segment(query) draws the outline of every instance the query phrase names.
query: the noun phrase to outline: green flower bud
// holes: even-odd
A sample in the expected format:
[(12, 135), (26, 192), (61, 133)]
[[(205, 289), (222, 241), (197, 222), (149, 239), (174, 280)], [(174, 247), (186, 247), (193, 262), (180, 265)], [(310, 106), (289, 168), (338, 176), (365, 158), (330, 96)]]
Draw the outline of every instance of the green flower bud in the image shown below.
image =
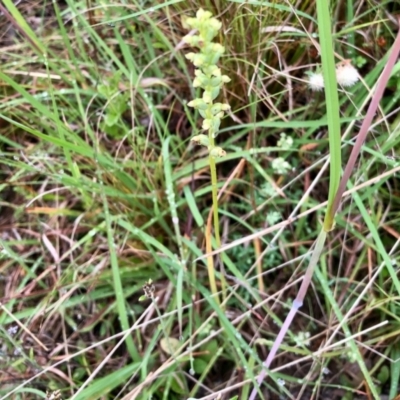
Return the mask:
[(191, 53), (187, 53), (185, 56), (189, 61), (193, 62), (194, 59), (196, 55), (196, 53), (190, 52)]
[(218, 113), (229, 110), (230, 108), (231, 107), (227, 104), (219, 103), (215, 103), (211, 108), (211, 112), (213, 116), (217, 116)]
[(225, 47), (218, 43), (213, 43), (212, 45), (212, 49), (210, 50), (214, 53), (216, 53), (223, 54), (225, 51)]
[(204, 87), (208, 85), (209, 85), (210, 80), (205, 74), (201, 73), (200, 74), (196, 74), (196, 79), (195, 77), (194, 82), (193, 84), (194, 86), (196, 81), (196, 86), (194, 87)]
[(211, 42), (214, 37), (218, 34), (218, 30), (212, 29), (208, 23), (201, 32), (200, 36), (204, 39), (205, 42)]
[(202, 54), (196, 54), (192, 62), (196, 67), (200, 67), (207, 62), (206, 59), (206, 57)]
[(215, 115), (220, 112), (222, 108), (222, 104), (220, 103), (215, 103), (211, 108), (211, 112), (214, 116)]
[(211, 121), (211, 128), (214, 133), (218, 132), (221, 122), (221, 118), (216, 116), (217, 117), (212, 118)]
[(217, 88), (212, 88), (211, 93), (212, 100), (213, 100), (218, 96), (220, 91), (220, 87), (215, 87)]
[(205, 130), (205, 131), (209, 130), (212, 125), (212, 120), (207, 118), (206, 117), (203, 121), (202, 126), (203, 130)]
[(210, 150), (209, 151), (210, 156), (213, 157), (222, 157), (226, 155), (226, 151), (222, 149), (223, 148), (216, 146), (218, 147), (215, 147)]
[(211, 77), (209, 84), (214, 87), (220, 87), (222, 83), (222, 78), (220, 77), (213, 77), (212, 79)]
[(188, 44), (194, 47), (201, 47), (202, 41), (202, 39), (197, 35), (188, 35), (184, 37), (183, 36), (183, 41)]
[(230, 105), (225, 103), (223, 104), (221, 104), (221, 110), (224, 111), (230, 110)]
[(199, 98), (197, 99), (195, 99), (189, 102), (188, 105), (190, 107), (192, 107), (199, 110), (205, 110), (208, 108), (208, 104), (205, 103), (203, 99)]
[(205, 47), (201, 50), (205, 57), (205, 63), (209, 65), (215, 65), (225, 50), (223, 46), (217, 43), (209, 42), (204, 46)]
[(212, 13), (208, 11), (203, 10), (205, 9), (200, 8), (196, 13), (196, 16), (197, 20), (201, 21), (205, 21), (211, 18), (212, 17)]
[(196, 18), (187, 18), (186, 21), (185, 21), (188, 26), (192, 28), (197, 29), (198, 25), (198, 22)]
[(218, 63), (218, 62), (220, 58), (223, 53), (219, 52), (214, 52), (216, 53), (210, 53), (208, 57), (206, 58), (206, 62), (210, 64), (214, 64)]
[(205, 63), (206, 58), (203, 54), (199, 53), (201, 54), (192, 53), (192, 52), (187, 54), (184, 56), (196, 66), (199, 67)]
[(218, 77), (216, 76), (221, 76), (221, 69), (219, 67), (213, 66), (211, 69), (211, 73), (212, 75)]
[(203, 101), (206, 103), (211, 103), (213, 99), (212, 94), (212, 92), (208, 90), (205, 90), (203, 94)]
[(193, 86), (194, 88), (201, 87), (201, 83), (196, 77), (193, 81)]
[(221, 72), (220, 68), (219, 68), (215, 65), (211, 65), (204, 68), (203, 69), (205, 74), (208, 76), (212, 75), (213, 76), (221, 76)]
[(206, 112), (206, 111), (200, 109), (198, 110), (200, 115), (202, 118), (206, 118), (207, 117)]
[(219, 31), (221, 29), (222, 25), (222, 23), (215, 18), (211, 18), (209, 22), (210, 29), (212, 29), (216, 31)]
[(209, 145), (209, 138), (207, 135), (203, 134), (199, 134), (191, 138), (191, 142), (197, 145), (200, 145), (208, 147)]

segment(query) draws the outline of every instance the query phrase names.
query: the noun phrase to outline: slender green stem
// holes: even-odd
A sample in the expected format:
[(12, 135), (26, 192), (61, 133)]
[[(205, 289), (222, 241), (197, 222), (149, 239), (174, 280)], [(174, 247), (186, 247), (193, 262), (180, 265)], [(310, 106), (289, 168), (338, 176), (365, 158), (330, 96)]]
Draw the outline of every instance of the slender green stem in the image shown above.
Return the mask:
[(213, 219), (214, 231), (215, 238), (216, 240), (216, 244), (218, 248), (221, 246), (220, 232), (219, 227), (218, 199), (217, 198), (218, 194), (217, 185), (218, 179), (217, 181), (216, 163), (214, 157), (210, 155), (209, 159), (211, 176), (212, 194)]
[[(218, 202), (218, 183), (216, 166), (215, 157), (210, 154), (209, 157), (209, 163), (211, 176), (212, 194), (213, 219), (214, 233), (218, 249), (221, 245), (219, 225)], [(212, 149), (215, 145), (215, 141), (212, 129), (209, 129), (209, 145)], [(212, 105), (213, 104), (209, 105), (209, 109), (211, 109)], [(207, 111), (210, 113), (212, 111)]]
[[(213, 221), (215, 240), (216, 238), (216, 244), (217, 248), (221, 247), (220, 229), (218, 207), (218, 190), (217, 181), (218, 183), (217, 175), (215, 158), (210, 154), (209, 160), (211, 176), (212, 194)], [(227, 296), (226, 281), (222, 270), (221, 275), (222, 297), (224, 301)], [(213, 135), (210, 133), (210, 144), (214, 145), (214, 140), (211, 136)], [(215, 269), (212, 274), (215, 276)]]
[[(220, 301), (217, 288), (215, 277), (215, 272), (213, 256), (209, 255), (207, 258), (207, 264), (208, 276), (210, 284), (211, 293), (213, 294), (215, 298), (217, 303), (220, 304)], [(211, 212), (207, 221), (206, 230), (206, 235), (205, 233), (206, 241), (206, 252), (209, 254), (212, 250), (212, 244), (211, 221)]]
[[(211, 176), (212, 198), (212, 217), (217, 248), (221, 246), (219, 226), (218, 201), (218, 188), (217, 184), (218, 182), (217, 175), (215, 158), (211, 155), (209, 155), (209, 163)], [(217, 300), (218, 303), (220, 303), (220, 299), (218, 293), (218, 289), (216, 284), (214, 259), (213, 256), (209, 256), (207, 260), (208, 272), (210, 284), (211, 291)], [(207, 238), (207, 252), (212, 251), (212, 241), (211, 222), (208, 223)], [(210, 133), (209, 135), (210, 145), (214, 147), (214, 139)]]

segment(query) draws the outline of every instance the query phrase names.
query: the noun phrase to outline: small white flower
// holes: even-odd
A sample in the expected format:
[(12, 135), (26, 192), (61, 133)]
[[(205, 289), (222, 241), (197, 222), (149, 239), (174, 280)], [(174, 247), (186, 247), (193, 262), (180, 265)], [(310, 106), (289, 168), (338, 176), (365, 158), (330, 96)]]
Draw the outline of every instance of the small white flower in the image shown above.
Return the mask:
[(283, 379), (279, 378), (277, 380), (277, 384), (282, 387), (283, 386), (285, 385), (285, 381)]
[(343, 353), (342, 353), (341, 357), (348, 360), (351, 363), (355, 363), (357, 360), (357, 356), (359, 355), (355, 352), (353, 352), (349, 343), (350, 342), (346, 342), (346, 351)]
[(9, 256), (9, 253), (7, 249), (3, 248), (0, 252), (0, 259), (4, 257)]
[(270, 197), (274, 196), (276, 194), (276, 190), (275, 189), (270, 182), (266, 182), (262, 185), (261, 189), (261, 193), (263, 196)]
[(271, 164), (275, 172), (282, 175), (286, 174), (291, 168), (290, 164), (281, 157), (277, 157), (279, 158), (274, 159)]
[(281, 137), (277, 144), (277, 146), (282, 148), (283, 150), (287, 150), (291, 148), (293, 144), (293, 139), (289, 136), (286, 135), (286, 133), (281, 133), (280, 136)]
[(350, 64), (350, 62), (344, 62), (340, 64), (339, 64), (336, 69), (336, 75), (338, 84), (342, 86), (343, 87), (348, 87), (352, 86), (356, 83), (357, 83), (359, 79), (359, 75), (357, 69)]
[(311, 73), (309, 77), (309, 86), (311, 90), (316, 91), (322, 91), (324, 88), (324, 82), (323, 75), (320, 73)]
[(322, 371), (323, 374), (326, 375), (330, 374), (330, 370), (326, 367), (324, 367)]
[(310, 332), (306, 332), (300, 331), (294, 338), (295, 341), (297, 346), (302, 347), (300, 346), (304, 346), (308, 347), (310, 344), (310, 339), (309, 341), (310, 336)]
[(18, 331), (18, 326), (14, 325), (16, 326), (11, 326), (11, 327), (7, 329), (7, 331), (10, 336), (14, 336)]

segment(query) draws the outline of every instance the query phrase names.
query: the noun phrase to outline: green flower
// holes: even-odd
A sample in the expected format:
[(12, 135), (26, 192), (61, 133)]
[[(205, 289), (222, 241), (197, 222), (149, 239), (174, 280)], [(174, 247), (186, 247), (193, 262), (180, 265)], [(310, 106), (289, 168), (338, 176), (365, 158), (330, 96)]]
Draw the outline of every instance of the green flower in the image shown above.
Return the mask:
[[(188, 27), (198, 31), (193, 35), (188, 35), (184, 37), (184, 41), (194, 47), (199, 49), (198, 53), (191, 52), (186, 54), (186, 58), (193, 63), (196, 68), (195, 75), (193, 82), (193, 87), (203, 89), (202, 96), (191, 101), (187, 105), (198, 110), (203, 119), (202, 128), (204, 131), (208, 131), (209, 138), (209, 142), (207, 146), (211, 157), (220, 157), (226, 154), (222, 148), (214, 146), (214, 138), (220, 127), (221, 121), (224, 116), (224, 112), (230, 109), (229, 104), (217, 103), (213, 103), (218, 96), (223, 85), (231, 80), (227, 75), (223, 75), (217, 65), (220, 58), (225, 53), (225, 48), (220, 44), (212, 41), (222, 26), (221, 22), (212, 17), (211, 13), (200, 8), (196, 14), (196, 18), (187, 18), (185, 22)], [(206, 145), (206, 140), (198, 135), (192, 138), (192, 142)]]

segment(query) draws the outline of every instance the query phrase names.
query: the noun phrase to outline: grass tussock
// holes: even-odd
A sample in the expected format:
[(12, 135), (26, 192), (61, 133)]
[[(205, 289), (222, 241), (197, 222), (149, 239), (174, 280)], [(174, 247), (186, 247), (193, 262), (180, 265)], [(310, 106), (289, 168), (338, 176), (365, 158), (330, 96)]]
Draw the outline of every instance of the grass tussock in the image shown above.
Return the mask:
[[(332, 83), (322, 76), (320, 36), (324, 19), (332, 24), (333, 70), (350, 64), (362, 78), (350, 86), (338, 79), (336, 124), (339, 128), (341, 163), (330, 162), (339, 174), (349, 158), (379, 76), (385, 66), (398, 29), (396, 2), (330, 2), (330, 15), (318, 15), (314, 1), (189, 2), (35, 1), (23, 2), (4, 0), (0, 8), (0, 208), (0, 399), (234, 399), (247, 400), (297, 293), (325, 216), (331, 181), (328, 162), (331, 153), (330, 114), (335, 102), (324, 94)], [(332, 232), (328, 233), (309, 290), (258, 392), (259, 399), (396, 399), (399, 393), (400, 351), (398, 342), (399, 184), (399, 64), (394, 67), (347, 186)], [(226, 48), (217, 65), (231, 80), (223, 85), (216, 101), (229, 104), (215, 139), (226, 155), (215, 158), (217, 179), (212, 181), (207, 147), (193, 145), (191, 138), (202, 133), (203, 115), (187, 104), (203, 94), (193, 86), (195, 68), (184, 55), (194, 50), (182, 40), (190, 31), (186, 21), (203, 7), (223, 24), (213, 40)], [(212, 271), (204, 254), (224, 248), (212, 258)], [(219, 233), (211, 223), (213, 210), (217, 210)]]

